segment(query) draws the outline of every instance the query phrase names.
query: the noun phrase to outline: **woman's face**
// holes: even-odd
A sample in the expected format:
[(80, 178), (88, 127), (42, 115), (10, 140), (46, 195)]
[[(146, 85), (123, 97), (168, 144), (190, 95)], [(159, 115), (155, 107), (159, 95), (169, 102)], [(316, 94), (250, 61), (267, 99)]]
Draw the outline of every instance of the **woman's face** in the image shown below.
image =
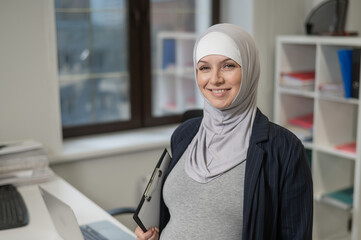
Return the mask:
[(240, 88), (242, 77), (241, 66), (233, 60), (225, 56), (221, 55), (209, 55), (202, 58), (198, 61), (196, 70), (197, 74), (197, 83), (202, 93), (207, 100), (215, 107), (219, 109), (224, 109), (231, 105), (232, 101), (234, 100), (238, 93)]

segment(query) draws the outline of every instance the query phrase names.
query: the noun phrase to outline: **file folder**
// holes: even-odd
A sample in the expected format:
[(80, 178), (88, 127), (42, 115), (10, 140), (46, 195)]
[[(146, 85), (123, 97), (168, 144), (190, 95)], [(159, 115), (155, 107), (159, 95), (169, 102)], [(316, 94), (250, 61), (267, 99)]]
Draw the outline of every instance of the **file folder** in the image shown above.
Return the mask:
[(341, 72), (343, 83), (344, 84), (345, 98), (351, 98), (352, 82), (352, 50), (348, 49), (338, 50), (338, 55)]
[(149, 228), (154, 227), (160, 228), (159, 227), (160, 204), (162, 187), (164, 177), (169, 165), (171, 158), (166, 148), (162, 154), (154, 170), (145, 190), (138, 206), (135, 213), (134, 212), (133, 218), (143, 231), (146, 232)]

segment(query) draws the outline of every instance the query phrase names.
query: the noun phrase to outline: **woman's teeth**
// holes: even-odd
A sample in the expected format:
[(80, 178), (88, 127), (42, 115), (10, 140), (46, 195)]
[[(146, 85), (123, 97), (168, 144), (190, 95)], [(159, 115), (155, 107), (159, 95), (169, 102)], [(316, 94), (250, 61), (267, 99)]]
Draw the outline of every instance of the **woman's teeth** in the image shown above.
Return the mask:
[(221, 93), (227, 91), (223, 89), (224, 90), (211, 90), (215, 93)]

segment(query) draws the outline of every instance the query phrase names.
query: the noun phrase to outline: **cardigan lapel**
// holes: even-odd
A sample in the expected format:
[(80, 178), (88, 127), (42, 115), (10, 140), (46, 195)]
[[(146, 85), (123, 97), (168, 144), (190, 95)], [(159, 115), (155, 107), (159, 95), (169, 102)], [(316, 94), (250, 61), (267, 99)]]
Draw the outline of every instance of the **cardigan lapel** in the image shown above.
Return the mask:
[(261, 142), (268, 140), (268, 134), (269, 124), (268, 118), (264, 115), (257, 109), (255, 120), (253, 126), (251, 138), (249, 147), (247, 155), (246, 168), (244, 189), (243, 228), (243, 239), (254, 239), (256, 235), (261, 234), (256, 232), (256, 225), (264, 224), (262, 219), (256, 219), (263, 210), (258, 207), (263, 205), (258, 202), (262, 200), (262, 196), (260, 199), (260, 195), (263, 196), (262, 189), (264, 185), (262, 181), (263, 177), (261, 171), (262, 166), (264, 157), (264, 151), (262, 148)]

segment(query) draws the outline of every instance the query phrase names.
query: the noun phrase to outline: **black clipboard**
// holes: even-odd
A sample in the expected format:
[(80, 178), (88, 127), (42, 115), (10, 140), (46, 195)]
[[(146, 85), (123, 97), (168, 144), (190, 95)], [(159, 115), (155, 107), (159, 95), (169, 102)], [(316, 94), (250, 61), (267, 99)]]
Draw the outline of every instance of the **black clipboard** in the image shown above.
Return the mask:
[(159, 227), (160, 204), (162, 187), (164, 177), (168, 168), (171, 158), (166, 148), (164, 150), (155, 168), (144, 192), (140, 202), (133, 216), (133, 218), (143, 231), (145, 232), (151, 227)]

